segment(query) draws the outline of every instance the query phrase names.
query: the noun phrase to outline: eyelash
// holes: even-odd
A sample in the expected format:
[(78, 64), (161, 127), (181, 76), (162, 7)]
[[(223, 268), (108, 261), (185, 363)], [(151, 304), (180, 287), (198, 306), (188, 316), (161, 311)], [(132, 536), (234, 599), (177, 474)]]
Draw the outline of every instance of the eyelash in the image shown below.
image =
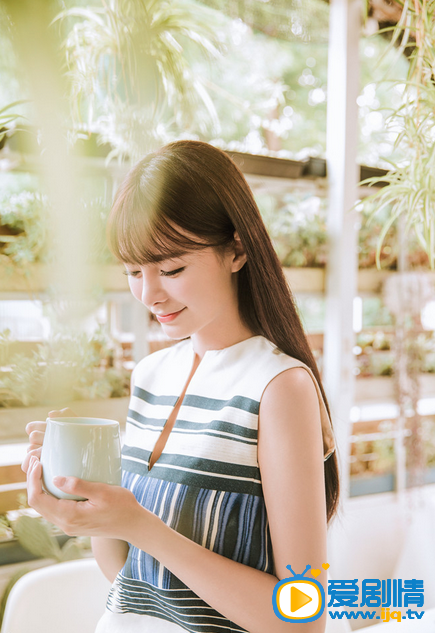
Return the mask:
[[(181, 268), (171, 271), (161, 271), (161, 275), (164, 276), (168, 276), (170, 277), (182, 272), (185, 268), (186, 267), (181, 267)], [(140, 272), (141, 271), (123, 271), (124, 274), (128, 276), (136, 277)]]

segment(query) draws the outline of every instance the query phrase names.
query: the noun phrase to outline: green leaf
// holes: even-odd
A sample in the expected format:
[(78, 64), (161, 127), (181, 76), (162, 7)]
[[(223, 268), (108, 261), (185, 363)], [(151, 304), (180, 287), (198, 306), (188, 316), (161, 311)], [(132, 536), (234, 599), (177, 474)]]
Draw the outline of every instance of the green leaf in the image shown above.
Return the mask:
[(61, 560), (61, 551), (56, 539), (52, 536), (46, 524), (38, 518), (23, 515), (16, 520), (13, 524), (13, 530), (19, 542), (23, 547), (36, 556), (44, 558), (52, 558), (58, 561)]
[[(18, 105), (21, 105), (25, 103), (29, 103), (31, 101), (27, 100), (17, 100), (7, 105), (0, 109), (0, 114), (1, 114), (9, 109)], [(14, 116), (18, 116), (20, 115), (16, 115)]]
[(60, 559), (63, 563), (65, 561), (74, 560), (82, 557), (82, 552), (79, 546), (78, 546), (76, 538), (70, 538), (63, 546), (61, 550)]
[(396, 219), (396, 215), (392, 215), (388, 220), (383, 227), (380, 235), (378, 241), (376, 253), (376, 264), (378, 269), (381, 270), (380, 256), (381, 250), (387, 233), (390, 228)]

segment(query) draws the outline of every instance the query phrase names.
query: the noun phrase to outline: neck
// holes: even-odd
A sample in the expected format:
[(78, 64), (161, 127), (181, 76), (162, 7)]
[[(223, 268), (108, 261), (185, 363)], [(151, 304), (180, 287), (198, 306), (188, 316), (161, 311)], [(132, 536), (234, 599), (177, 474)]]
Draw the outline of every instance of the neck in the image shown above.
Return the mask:
[(198, 332), (191, 335), (192, 344), (196, 355), (200, 359), (202, 359), (206, 351), (224, 349), (249, 338), (253, 337), (255, 334), (241, 323), (240, 328), (231, 330), (229, 328), (213, 332), (213, 334)]

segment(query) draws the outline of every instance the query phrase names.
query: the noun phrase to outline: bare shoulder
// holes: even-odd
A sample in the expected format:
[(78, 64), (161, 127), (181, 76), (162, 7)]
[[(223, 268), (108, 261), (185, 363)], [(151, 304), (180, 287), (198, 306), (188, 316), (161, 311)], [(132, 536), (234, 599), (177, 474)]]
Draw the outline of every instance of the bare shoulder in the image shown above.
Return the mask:
[(281, 443), (288, 446), (290, 451), (322, 451), (322, 443), (321, 422), (319, 401), (314, 379), (304, 367), (296, 367), (285, 370), (273, 378), (266, 387), (261, 398), (259, 414), (259, 434), (258, 438), (260, 455), (265, 446), (274, 445)]
[(260, 408), (264, 413), (266, 409), (273, 408), (291, 406), (292, 409), (303, 407), (310, 407), (318, 408), (318, 397), (316, 387), (313, 379), (309, 372), (303, 367), (296, 367), (285, 370), (277, 375), (269, 382), (264, 391), (261, 400)]

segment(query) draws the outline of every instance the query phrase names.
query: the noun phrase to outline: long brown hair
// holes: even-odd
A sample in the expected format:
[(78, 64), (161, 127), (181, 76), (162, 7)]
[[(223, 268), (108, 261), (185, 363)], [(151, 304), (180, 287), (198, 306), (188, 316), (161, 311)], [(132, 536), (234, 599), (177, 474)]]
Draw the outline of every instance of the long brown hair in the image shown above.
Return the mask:
[[(301, 361), (310, 367), (318, 382), (329, 414), (329, 408), (317, 366), (306, 337), (292, 296), (279, 261), (251, 191), (242, 173), (226, 153), (206, 143), (195, 141), (179, 141), (170, 144), (143, 159), (130, 170), (117, 192), (108, 223), (108, 241), (113, 252), (122, 262), (143, 265), (179, 255), (184, 252), (211, 246), (219, 250), (232, 246), (236, 230), (247, 255), (247, 261), (238, 273), (238, 296), (240, 316), (248, 328), (256, 335), (261, 334), (285, 353)], [(337, 510), (339, 492), (339, 482), (337, 458), (335, 451), (324, 463), (327, 516), (328, 522)]]

